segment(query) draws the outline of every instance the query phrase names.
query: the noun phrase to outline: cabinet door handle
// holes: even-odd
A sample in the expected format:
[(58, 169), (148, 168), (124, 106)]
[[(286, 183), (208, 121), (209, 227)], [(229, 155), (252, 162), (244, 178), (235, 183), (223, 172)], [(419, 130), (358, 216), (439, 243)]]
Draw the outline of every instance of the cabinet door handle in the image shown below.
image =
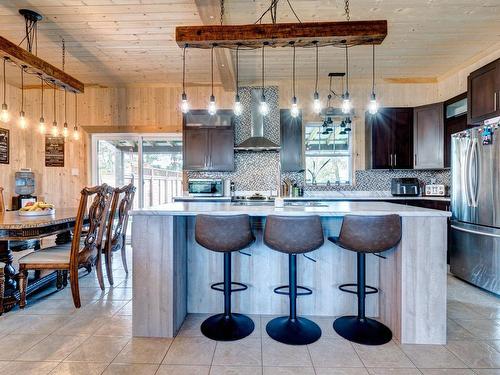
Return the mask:
[(498, 104), (497, 97), (497, 92), (494, 92), (494, 110), (496, 113), (497, 109), (497, 102)]
[(414, 157), (415, 161), (414, 159), (414, 164), (416, 167), (418, 163), (417, 160), (417, 154), (415, 154)]
[(394, 166), (397, 166), (397, 154), (394, 154)]
[(392, 153), (389, 154), (390, 158), (390, 166), (392, 167), (393, 166), (393, 162)]

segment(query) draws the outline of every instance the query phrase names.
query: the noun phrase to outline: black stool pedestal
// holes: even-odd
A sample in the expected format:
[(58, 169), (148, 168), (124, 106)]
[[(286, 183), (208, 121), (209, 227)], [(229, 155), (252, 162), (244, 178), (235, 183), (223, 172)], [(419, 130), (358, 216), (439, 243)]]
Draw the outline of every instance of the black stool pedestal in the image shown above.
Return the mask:
[(362, 319), (356, 316), (345, 316), (339, 318), (334, 321), (333, 326), (334, 330), (342, 337), (352, 342), (367, 345), (382, 345), (391, 341), (392, 337), (392, 333), (390, 329), (381, 323), (373, 319), (367, 318)]
[(250, 335), (253, 331), (255, 327), (254, 322), (248, 317), (244, 315), (235, 313), (230, 313), (229, 315), (221, 314), (213, 315), (204, 321), (201, 326), (201, 332), (207, 337), (219, 341), (232, 341), (241, 339)]

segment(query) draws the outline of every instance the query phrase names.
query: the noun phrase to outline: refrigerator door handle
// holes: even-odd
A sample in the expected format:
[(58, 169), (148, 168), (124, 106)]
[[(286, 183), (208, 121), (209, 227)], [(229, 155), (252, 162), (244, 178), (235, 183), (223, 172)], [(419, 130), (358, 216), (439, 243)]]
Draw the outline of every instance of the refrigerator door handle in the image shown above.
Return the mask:
[(500, 234), (491, 233), (475, 230), (462, 227), (455, 225), (452, 224), (451, 227), (453, 229), (464, 232), (474, 234), (486, 236), (491, 237), (500, 238)]
[[(478, 156), (478, 143), (477, 138), (473, 138), (472, 142), (468, 166), (469, 171), (468, 176), (468, 184), (471, 203), (471, 207), (477, 207), (478, 203), (478, 191), (479, 179)], [(475, 181), (473, 181), (472, 174), (472, 168), (474, 168), (475, 176)]]
[(470, 157), (471, 151), (472, 141), (468, 141), (465, 153), (465, 161), (463, 165), (462, 179), (462, 183), (464, 190), (467, 206), (472, 206), (471, 197), (469, 190), (470, 172)]

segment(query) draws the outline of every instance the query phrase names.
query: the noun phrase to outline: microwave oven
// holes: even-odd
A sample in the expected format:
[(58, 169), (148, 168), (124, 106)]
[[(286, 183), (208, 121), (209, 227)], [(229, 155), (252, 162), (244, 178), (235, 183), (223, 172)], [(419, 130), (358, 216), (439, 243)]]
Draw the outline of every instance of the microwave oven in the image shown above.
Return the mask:
[(188, 179), (188, 193), (190, 196), (205, 197), (220, 197), (224, 196), (224, 184), (223, 179)]

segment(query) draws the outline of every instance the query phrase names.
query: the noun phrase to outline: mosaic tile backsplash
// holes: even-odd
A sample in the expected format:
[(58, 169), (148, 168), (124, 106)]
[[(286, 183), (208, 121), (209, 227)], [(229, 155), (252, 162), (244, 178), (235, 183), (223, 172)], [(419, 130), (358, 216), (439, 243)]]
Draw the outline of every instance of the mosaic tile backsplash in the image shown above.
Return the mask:
[[(236, 191), (276, 191), (278, 187), (279, 171), (279, 152), (235, 152), (235, 172), (188, 172), (188, 178), (228, 178), (235, 183)], [(408, 177), (416, 177), (424, 184), (435, 180), (435, 183), (450, 186), (451, 182), (451, 170), (359, 170), (355, 172), (354, 185), (306, 185), (304, 190), (309, 191), (348, 190), (357, 191), (390, 191), (391, 178)], [(264, 121), (264, 136), (274, 142), (280, 144), (279, 92), (277, 87), (267, 87), (264, 92), (271, 111)], [(240, 99), (245, 109), (235, 124), (235, 143), (239, 144), (250, 136), (251, 122), (251, 91), (256, 87), (242, 87), (240, 91)], [(304, 175), (300, 173), (284, 173), (281, 178), (287, 178), (304, 186)]]

